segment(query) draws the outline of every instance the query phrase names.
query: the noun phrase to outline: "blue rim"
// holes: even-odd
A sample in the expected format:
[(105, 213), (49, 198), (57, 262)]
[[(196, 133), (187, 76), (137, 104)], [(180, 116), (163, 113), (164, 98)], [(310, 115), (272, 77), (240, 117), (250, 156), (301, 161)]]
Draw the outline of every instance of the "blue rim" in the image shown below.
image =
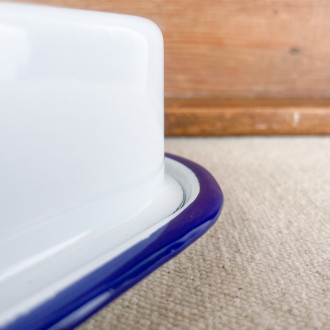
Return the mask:
[(5, 329), (46, 329), (50, 327), (61, 329), (71, 329), (80, 324), (170, 259), (182, 251), (207, 231), (215, 222), (220, 214), (223, 204), (223, 197), (222, 192), (218, 184), (210, 173), (202, 167), (192, 161), (166, 153), (166, 157), (179, 162), (191, 169), (198, 178), (200, 185), (200, 191), (196, 199), (184, 210), (166, 225), (155, 232), (149, 237), (135, 245), (117, 257), (64, 290), (54, 297), (48, 300), (27, 314), (20, 317), (8, 325)]

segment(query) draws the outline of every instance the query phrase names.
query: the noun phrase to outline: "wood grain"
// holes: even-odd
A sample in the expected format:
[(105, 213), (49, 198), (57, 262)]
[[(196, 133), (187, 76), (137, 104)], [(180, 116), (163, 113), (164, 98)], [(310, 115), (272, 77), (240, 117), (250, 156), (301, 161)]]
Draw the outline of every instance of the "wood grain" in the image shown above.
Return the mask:
[[(329, 104), (330, 92), (330, 1), (317, 0), (165, 0), (35, 0), (35, 3), (137, 15), (149, 18), (157, 23), (163, 31), (165, 46), (165, 94), (168, 99), (166, 103), (166, 135), (287, 134), (330, 134)], [(314, 99), (325, 99), (318, 102)]]
[(330, 1), (316, 0), (185, 0), (99, 0), (95, 1), (85, 0), (35, 0), (34, 2), (61, 6), (140, 15), (154, 20), (163, 30), (165, 45), (165, 96), (174, 98), (189, 97), (226, 97), (241, 98), (247, 97), (270, 98), (330, 97)]
[(165, 132), (167, 136), (212, 136), (235, 135), (286, 135), (309, 134), (330, 134), (330, 100), (319, 100), (269, 99), (265, 100), (261, 99), (254, 100), (248, 99), (231, 99), (227, 100), (223, 99), (167, 99), (165, 105)]

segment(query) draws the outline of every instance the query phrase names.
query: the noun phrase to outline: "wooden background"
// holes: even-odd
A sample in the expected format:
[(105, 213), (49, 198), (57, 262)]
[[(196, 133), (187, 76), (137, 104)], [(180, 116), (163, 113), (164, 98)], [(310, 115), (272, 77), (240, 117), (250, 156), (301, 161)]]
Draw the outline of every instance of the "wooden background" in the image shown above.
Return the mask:
[(132, 14), (146, 17), (156, 22), (163, 31), (165, 46), (165, 127), (167, 135), (231, 135), (254, 134), (330, 134), (330, 1), (314, 0), (144, 0), (34, 0), (38, 3), (78, 8)]

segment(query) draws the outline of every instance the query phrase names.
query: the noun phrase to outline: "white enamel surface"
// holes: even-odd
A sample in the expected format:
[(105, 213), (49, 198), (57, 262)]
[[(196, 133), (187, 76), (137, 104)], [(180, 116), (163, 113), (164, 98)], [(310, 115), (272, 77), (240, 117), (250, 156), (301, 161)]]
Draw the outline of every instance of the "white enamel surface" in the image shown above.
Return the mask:
[[(68, 239), (60, 244), (54, 245), (48, 243), (49, 249), (42, 248), (38, 253), (29, 251), (24, 253), (25, 259), (16, 254), (16, 258), (21, 258), (21, 262), (8, 262), (7, 268), (1, 267), (0, 278), (0, 326), (7, 323), (53, 296), (61, 290), (102, 265), (140, 241), (148, 237), (158, 229), (165, 225), (193, 202), (199, 193), (199, 184), (198, 180), (192, 171), (183, 165), (173, 160), (167, 159), (165, 181), (161, 190), (156, 195), (153, 203), (144, 207), (133, 216), (124, 218), (119, 222), (112, 218), (112, 214), (98, 213), (99, 203), (93, 209), (94, 218), (88, 218), (88, 212), (91, 207), (67, 216), (71, 218), (76, 216), (85, 221), (77, 222), (68, 235)], [(54, 241), (58, 234), (55, 223), (51, 221), (44, 225), (38, 224), (33, 226), (19, 237), (12, 237), (11, 241), (27, 247), (30, 237), (38, 235), (44, 237), (44, 241)], [(10, 242), (2, 242), (4, 248), (8, 250)], [(58, 221), (65, 221), (66, 215)], [(85, 220), (83, 216), (87, 210), (87, 215)], [(87, 231), (85, 227), (89, 223)], [(94, 221), (97, 217), (98, 221)]]
[[(5, 224), (5, 231), (15, 231), (28, 221), (36, 221), (62, 213), (98, 199), (118, 194), (148, 182), (151, 190), (161, 186), (163, 176), (163, 43), (161, 33), (154, 23), (142, 18), (112, 14), (29, 5), (0, 3), (0, 204), (1, 222)], [(146, 197), (142, 190), (141, 199)]]
[(131, 16), (0, 2), (0, 293), (0, 309), (2, 322), (25, 312), (32, 306), (55, 293), (62, 287), (98, 266), (139, 233), (172, 214), (179, 206), (183, 198), (181, 186), (164, 172), (163, 121), (163, 42), (161, 33), (155, 24), (145, 19)]

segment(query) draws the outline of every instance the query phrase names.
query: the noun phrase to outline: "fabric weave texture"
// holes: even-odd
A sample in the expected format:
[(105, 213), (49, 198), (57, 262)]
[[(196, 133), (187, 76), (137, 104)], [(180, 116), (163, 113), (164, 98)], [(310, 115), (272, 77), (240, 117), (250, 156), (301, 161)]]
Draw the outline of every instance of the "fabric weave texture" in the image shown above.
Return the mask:
[(330, 329), (330, 137), (227, 137), (223, 138), (166, 138), (166, 151), (193, 160), (208, 169), (219, 182), (224, 194), (225, 201), (223, 210), (219, 220), (205, 235), (178, 256), (167, 263), (79, 327), (80, 330), (109, 329), (301, 329)]

